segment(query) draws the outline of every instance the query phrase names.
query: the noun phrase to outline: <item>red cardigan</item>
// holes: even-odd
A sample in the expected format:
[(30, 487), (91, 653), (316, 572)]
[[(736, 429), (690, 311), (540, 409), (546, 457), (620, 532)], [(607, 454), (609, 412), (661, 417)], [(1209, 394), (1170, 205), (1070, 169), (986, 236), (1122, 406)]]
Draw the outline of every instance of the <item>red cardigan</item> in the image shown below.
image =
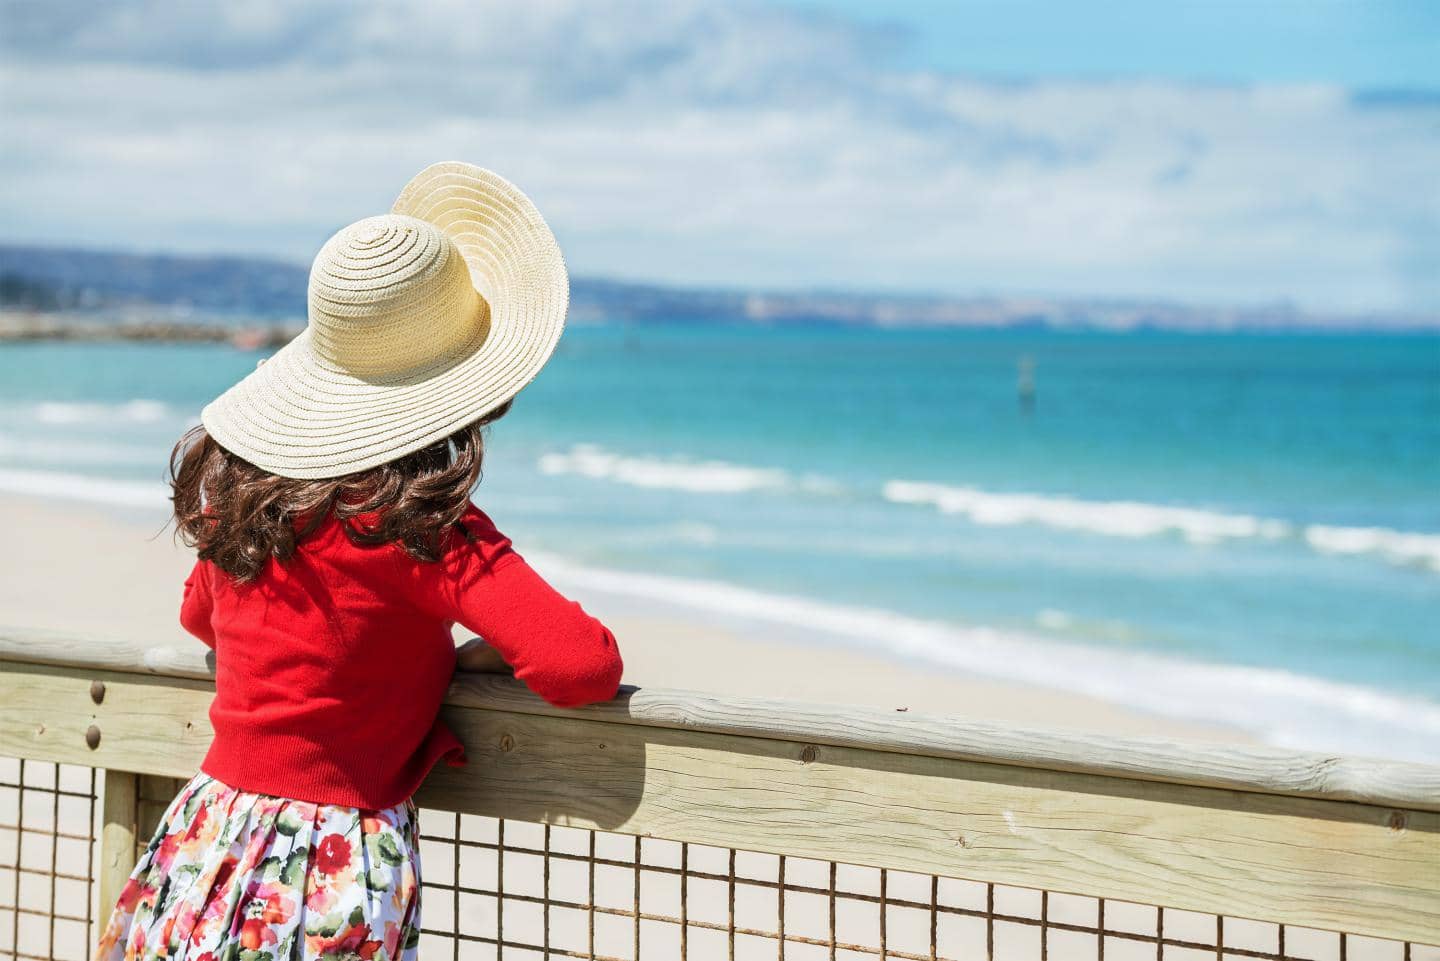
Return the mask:
[(390, 807), (410, 797), (437, 759), (455, 767), (467, 763), (463, 745), (437, 714), (456, 664), (451, 627), (457, 622), (486, 639), (535, 693), (556, 706), (577, 706), (614, 697), (623, 668), (612, 632), (541, 579), (485, 514), (471, 503), (462, 522), (474, 536), (471, 541), (452, 530), (438, 563), (417, 562), (395, 543), (365, 548), (352, 544), (333, 515), (282, 564), (272, 558), (256, 580), (240, 586), (208, 561), (198, 562), (186, 582), (180, 624), (216, 651), (216, 696), (209, 711), (215, 737), (200, 769), (227, 784), (251, 792), (368, 809)]

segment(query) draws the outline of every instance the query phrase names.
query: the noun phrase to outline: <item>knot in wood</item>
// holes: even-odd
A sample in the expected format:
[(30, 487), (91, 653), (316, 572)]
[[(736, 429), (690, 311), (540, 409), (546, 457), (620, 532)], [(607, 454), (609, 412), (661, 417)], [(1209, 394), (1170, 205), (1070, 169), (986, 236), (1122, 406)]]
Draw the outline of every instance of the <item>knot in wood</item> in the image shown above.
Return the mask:
[(105, 695), (105, 686), (103, 682), (97, 679), (93, 681), (90, 686), (90, 696), (93, 702), (97, 704), (102, 703)]
[(514, 746), (514, 740), (510, 734), (503, 734), (499, 740), (499, 746), (501, 751), (507, 753), (513, 750)]
[(101, 733), (99, 727), (92, 724), (87, 729), (85, 733), (85, 739), (89, 748), (93, 750), (97, 748), (101, 739)]
[(800, 755), (800, 760), (805, 764), (813, 763), (818, 758), (818, 749), (813, 745), (807, 745), (802, 751)]
[(1398, 833), (1406, 829), (1408, 820), (1404, 811), (1393, 811), (1390, 816), (1388, 822), (1389, 829)]

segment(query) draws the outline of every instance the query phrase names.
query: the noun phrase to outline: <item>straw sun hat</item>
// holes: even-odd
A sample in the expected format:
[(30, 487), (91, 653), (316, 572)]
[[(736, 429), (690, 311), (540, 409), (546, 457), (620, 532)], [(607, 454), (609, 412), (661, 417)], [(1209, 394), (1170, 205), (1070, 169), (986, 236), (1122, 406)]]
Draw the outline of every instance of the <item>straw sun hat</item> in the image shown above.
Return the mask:
[(428, 446), (494, 410), (528, 384), (550, 357), (563, 329), (568, 302), (567, 270), (553, 235), (530, 200), (510, 183), (489, 171), (461, 162), (441, 162), (425, 169), (404, 187), (390, 214), (367, 218), (342, 229), (321, 248), (310, 271), (307, 327), (295, 339), (204, 408), (200, 419), (211, 436), (232, 453), (270, 472), (291, 478), (328, 478), (368, 469)]

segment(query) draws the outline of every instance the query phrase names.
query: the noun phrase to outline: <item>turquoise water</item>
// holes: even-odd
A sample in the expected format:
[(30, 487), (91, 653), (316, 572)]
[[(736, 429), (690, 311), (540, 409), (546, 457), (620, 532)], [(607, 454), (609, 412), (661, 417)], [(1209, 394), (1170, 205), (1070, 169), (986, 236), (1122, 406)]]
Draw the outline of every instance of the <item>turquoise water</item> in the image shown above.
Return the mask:
[[(485, 481), (475, 497), (557, 581), (786, 632), (814, 643), (866, 647), (950, 669), (1082, 691), (1165, 714), (1240, 724), (1273, 742), (1440, 760), (1440, 338), (1212, 336), (619, 327), (572, 328), (553, 362), (493, 431)], [(214, 346), (45, 344), (0, 347), (0, 489), (107, 502), (127, 512), (163, 520), (160, 481), (167, 447), (207, 400), (253, 366), (258, 355)], [(1037, 401), (1028, 413), (1016, 397), (1021, 358), (1033, 362)]]

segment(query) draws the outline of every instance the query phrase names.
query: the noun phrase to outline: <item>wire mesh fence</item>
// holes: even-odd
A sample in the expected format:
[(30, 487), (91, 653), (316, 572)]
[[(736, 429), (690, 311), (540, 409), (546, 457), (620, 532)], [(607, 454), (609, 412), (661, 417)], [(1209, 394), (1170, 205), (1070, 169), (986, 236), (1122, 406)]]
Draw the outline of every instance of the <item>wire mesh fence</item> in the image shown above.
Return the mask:
[(599, 961), (826, 961), (830, 959), (904, 959), (908, 961), (1030, 961), (1248, 959), (1327, 961), (1440, 961), (1440, 948), (1088, 897), (617, 834), (421, 810), (422, 958), (431, 960), (584, 958)]
[(92, 768), (48, 762), (0, 758), (0, 958), (88, 960), (95, 940), (95, 879), (98, 860), (99, 802), (97, 771)]
[[(425, 961), (454, 961), (583, 958), (598, 961), (807, 961), (893, 959), (908, 961), (1183, 959), (1268, 959), (1272, 961), (1440, 961), (1440, 948), (1116, 901), (800, 858), (421, 809), (422, 932), (419, 955)], [(95, 768), (0, 758), (0, 959), (87, 959), (110, 906), (96, 903), (103, 788)], [(181, 781), (140, 778), (137, 801), (141, 848)]]

